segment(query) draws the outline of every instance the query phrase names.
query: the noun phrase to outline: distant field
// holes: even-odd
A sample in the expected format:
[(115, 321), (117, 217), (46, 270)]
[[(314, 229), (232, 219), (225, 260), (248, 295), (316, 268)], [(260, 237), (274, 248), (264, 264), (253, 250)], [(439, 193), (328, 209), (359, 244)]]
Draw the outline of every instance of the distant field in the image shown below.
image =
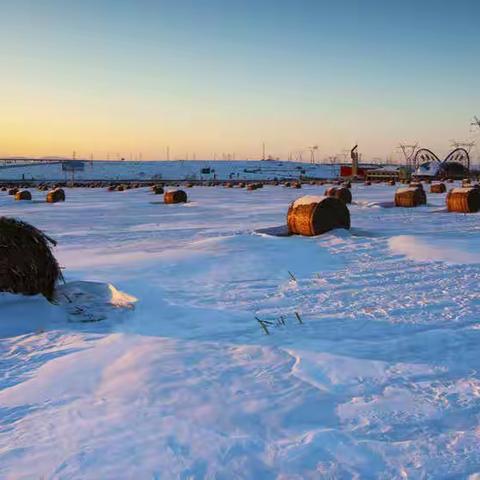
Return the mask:
[[(332, 178), (337, 176), (339, 172), (339, 167), (335, 165), (315, 164), (292, 162), (268, 161), (214, 161), (210, 162), (202, 161), (155, 161), (133, 162), (97, 161), (93, 162), (85, 162), (83, 171), (75, 172), (75, 179), (80, 180), (147, 180), (154, 179), (177, 180), (191, 179), (202, 180), (218, 179), (222, 180), (233, 179), (260, 180), (278, 178), (297, 178), (304, 176), (315, 178)], [(67, 173), (62, 170), (62, 163), (27, 164), (23, 166), (13, 165), (0, 168), (0, 180), (62, 180), (71, 178), (71, 173)], [(208, 171), (204, 169), (210, 169), (210, 173), (201, 173)]]

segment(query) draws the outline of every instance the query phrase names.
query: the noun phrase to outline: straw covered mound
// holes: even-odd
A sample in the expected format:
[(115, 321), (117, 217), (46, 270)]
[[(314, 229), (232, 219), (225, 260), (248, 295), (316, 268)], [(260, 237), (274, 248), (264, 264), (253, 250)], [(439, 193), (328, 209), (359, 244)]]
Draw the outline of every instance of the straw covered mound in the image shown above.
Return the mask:
[(299, 198), (290, 205), (287, 215), (287, 224), (289, 233), (307, 236), (313, 236), (322, 234), (336, 228), (350, 229), (350, 213), (344, 202), (334, 197), (320, 196), (305, 196)]
[(409, 208), (427, 204), (426, 203), (426, 195), (422, 187), (415, 186), (405, 187), (397, 189), (395, 196), (395, 207), (405, 207)]
[(47, 193), (46, 200), (47, 203), (54, 203), (61, 202), (65, 201), (65, 193), (63, 189), (59, 188), (55, 188)]
[(474, 213), (480, 211), (480, 189), (473, 187), (467, 188), (454, 188), (449, 191), (446, 198), (447, 209), (449, 212), (470, 213)]
[(165, 192), (164, 197), (164, 202), (167, 204), (183, 203), (187, 202), (187, 193), (182, 190), (175, 190), (171, 191)]
[(42, 294), (50, 301), (53, 297), (54, 289), (57, 281), (62, 278), (59, 266), (51, 251), (49, 244), (56, 244), (53, 240), (31, 225), (12, 218), (0, 217), (0, 291), (28, 295)]
[(334, 197), (340, 200), (344, 203), (347, 204), (351, 204), (352, 202), (352, 195), (350, 189), (346, 187), (329, 187), (325, 192), (325, 196)]
[(444, 183), (433, 183), (435, 184), (431, 184), (430, 191), (430, 193), (445, 193), (446, 191), (446, 187)]

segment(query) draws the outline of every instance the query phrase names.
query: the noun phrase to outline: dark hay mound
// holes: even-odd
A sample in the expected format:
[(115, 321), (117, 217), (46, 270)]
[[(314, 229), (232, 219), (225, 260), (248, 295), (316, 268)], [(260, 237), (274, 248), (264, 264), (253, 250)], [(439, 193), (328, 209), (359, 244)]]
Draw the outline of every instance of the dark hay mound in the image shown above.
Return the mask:
[(58, 264), (50, 249), (49, 243), (55, 245), (56, 243), (33, 226), (12, 218), (0, 217), (0, 291), (28, 295), (43, 294), (48, 300), (52, 300), (55, 286), (58, 280), (63, 278)]
[(30, 192), (27, 190), (20, 190), (22, 191), (18, 191), (15, 195), (15, 200), (19, 201), (22, 200), (32, 200), (32, 196)]
[(187, 193), (182, 190), (173, 190), (175, 191), (171, 191), (165, 192), (164, 197), (164, 201), (166, 204), (170, 204), (183, 203), (187, 202)]
[(446, 185), (443, 183), (434, 183), (436, 184), (431, 184), (430, 191), (430, 193), (445, 193), (446, 191)]
[(152, 188), (152, 192), (157, 195), (158, 194), (164, 194), (164, 190), (162, 186), (158, 185), (154, 185)]
[(322, 234), (336, 228), (350, 229), (350, 213), (344, 202), (334, 197), (320, 197), (318, 201), (304, 202), (302, 201), (305, 197), (296, 200), (290, 205), (287, 215), (288, 233), (306, 236), (313, 236)]
[(61, 202), (65, 201), (65, 194), (64, 190), (60, 188), (55, 188), (57, 189), (52, 190), (47, 193), (46, 199), (47, 203), (54, 203)]
[(352, 195), (350, 189), (345, 187), (329, 187), (325, 192), (325, 196), (337, 198), (346, 204), (351, 204), (352, 202)]
[(8, 190), (8, 195), (13, 196), (15, 196), (18, 191), (18, 188), (12, 188)]
[(449, 191), (446, 198), (447, 209), (449, 212), (470, 213), (477, 213), (480, 209), (480, 189), (472, 187), (470, 188), (454, 188)]
[(410, 208), (415, 207), (426, 204), (426, 195), (423, 188), (411, 186), (412, 187), (404, 187), (397, 190), (395, 194), (395, 207), (401, 207)]

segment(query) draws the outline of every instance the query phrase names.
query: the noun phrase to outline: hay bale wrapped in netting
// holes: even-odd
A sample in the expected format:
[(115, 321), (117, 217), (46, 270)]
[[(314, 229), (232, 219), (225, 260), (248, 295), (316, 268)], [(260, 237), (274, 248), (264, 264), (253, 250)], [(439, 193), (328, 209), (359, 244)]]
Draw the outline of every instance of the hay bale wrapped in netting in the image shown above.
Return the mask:
[(294, 201), (290, 206), (287, 215), (287, 224), (289, 233), (307, 236), (315, 236), (329, 231), (336, 228), (350, 229), (350, 213), (344, 202), (334, 197), (322, 196), (304, 196)]
[(157, 195), (158, 194), (164, 194), (164, 188), (162, 186), (158, 185), (154, 185), (151, 189), (153, 193)]
[(15, 200), (19, 201), (24, 200), (32, 200), (32, 196), (30, 192), (27, 190), (20, 190), (22, 191), (18, 191), (15, 195)]
[(426, 195), (423, 188), (415, 187), (404, 187), (397, 189), (395, 195), (395, 207), (406, 207), (408, 208), (415, 207), (426, 204)]
[(181, 190), (173, 190), (171, 191), (165, 192), (164, 197), (164, 201), (166, 204), (170, 204), (183, 203), (187, 202), (187, 195), (185, 191)]
[(47, 193), (46, 200), (47, 203), (54, 203), (61, 202), (65, 201), (65, 194), (64, 190), (60, 188), (55, 188), (57, 189), (52, 190)]
[(434, 183), (436, 184), (431, 184), (430, 191), (430, 193), (445, 193), (446, 191), (446, 185), (443, 183)]
[(59, 266), (51, 251), (49, 243), (55, 245), (55, 242), (33, 226), (15, 219), (6, 217), (0, 217), (0, 291), (28, 295), (42, 294), (50, 301), (53, 297), (54, 289), (56, 284), (62, 277)]
[(449, 191), (446, 198), (447, 209), (449, 212), (470, 213), (474, 213), (480, 211), (480, 189), (473, 187), (463, 187), (461, 188), (454, 188)]
[(325, 196), (334, 197), (342, 201), (346, 204), (351, 204), (352, 200), (352, 195), (350, 189), (343, 187), (331, 187), (325, 190)]
[(8, 195), (13, 196), (15, 196), (18, 191), (19, 191), (18, 188), (14, 187), (15, 188), (10, 188), (8, 191)]

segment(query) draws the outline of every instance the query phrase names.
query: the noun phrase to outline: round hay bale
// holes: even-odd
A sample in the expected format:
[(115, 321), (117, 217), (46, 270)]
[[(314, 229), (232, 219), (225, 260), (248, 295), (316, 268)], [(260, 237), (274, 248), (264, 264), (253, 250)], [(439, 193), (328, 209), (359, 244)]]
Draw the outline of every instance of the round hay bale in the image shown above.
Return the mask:
[(410, 208), (415, 207), (426, 204), (426, 195), (423, 189), (416, 187), (405, 187), (397, 189), (395, 196), (395, 207), (403, 207)]
[(170, 204), (183, 203), (187, 202), (187, 193), (182, 190), (175, 190), (171, 191), (165, 192), (164, 197), (164, 201), (166, 204)]
[(386, 183), (390, 186), (395, 186), (396, 184), (395, 180), (391, 179), (393, 180), (390, 180)]
[(107, 191), (111, 192), (114, 191), (115, 191), (116, 187), (114, 185), (110, 185), (109, 187), (108, 185)]
[(336, 228), (350, 229), (350, 213), (344, 202), (334, 197), (322, 196), (304, 196), (296, 200), (290, 205), (287, 215), (287, 224), (289, 233), (306, 236), (313, 236), (322, 234)]
[(292, 188), (298, 189), (301, 189), (302, 187), (301, 183), (297, 182), (293, 183), (292, 186), (291, 184)]
[(409, 186), (413, 188), (418, 188), (422, 190), (424, 189), (423, 186), (424, 185), (420, 182), (413, 181), (409, 183)]
[(15, 196), (18, 191), (19, 191), (18, 188), (14, 187), (15, 188), (10, 188), (8, 191), (8, 195), (13, 196)]
[(65, 193), (63, 189), (59, 188), (58, 188), (48, 192), (46, 198), (47, 203), (54, 203), (61, 202), (65, 201)]
[(372, 182), (371, 184), (371, 181), (365, 181), (364, 184), (366, 186), (371, 186)]
[(15, 195), (15, 200), (19, 201), (26, 200), (32, 200), (32, 196), (30, 192), (27, 190), (20, 190), (22, 191), (18, 191)]
[(445, 193), (446, 191), (446, 185), (443, 183), (434, 183), (436, 184), (431, 184), (430, 191), (430, 193)]
[(43, 294), (47, 299), (52, 300), (55, 286), (58, 280), (62, 278), (61, 272), (57, 262), (50, 249), (49, 243), (55, 245), (56, 243), (33, 226), (15, 219), (6, 217), (0, 217), (0, 291), (28, 295)]
[(285, 182), (284, 185), (286, 187), (291, 187), (291, 182)]
[(463, 187), (461, 188), (453, 188), (448, 193), (446, 199), (447, 210), (450, 212), (469, 213), (474, 213), (480, 211), (480, 189), (472, 187)]
[(242, 182), (238, 184), (238, 187), (241, 188), (245, 188), (245, 183)]
[(342, 187), (351, 189), (351, 181), (345, 181), (344, 183), (343, 181)]
[(352, 195), (350, 189), (343, 187), (331, 187), (325, 190), (325, 196), (334, 197), (342, 201), (346, 204), (350, 204), (352, 201)]
[(164, 194), (164, 188), (162, 186), (158, 185), (154, 185), (152, 188), (152, 192), (157, 195), (158, 194)]
[(251, 183), (253, 184), (248, 184), (246, 188), (248, 191), (252, 191), (257, 189), (258, 188), (257, 184)]

